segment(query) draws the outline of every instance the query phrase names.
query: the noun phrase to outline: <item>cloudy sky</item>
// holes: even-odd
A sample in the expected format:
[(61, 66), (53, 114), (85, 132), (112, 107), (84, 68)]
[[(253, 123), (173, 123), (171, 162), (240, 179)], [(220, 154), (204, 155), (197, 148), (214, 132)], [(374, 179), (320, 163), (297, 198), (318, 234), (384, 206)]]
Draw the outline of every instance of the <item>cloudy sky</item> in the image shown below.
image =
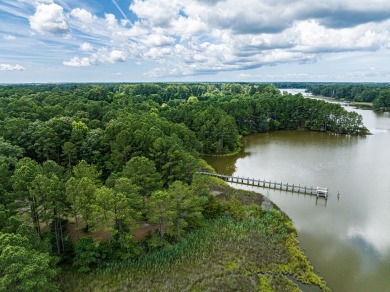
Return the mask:
[(385, 82), (390, 81), (390, 0), (330, 0), (324, 1), (302, 0), (100, 0), (0, 0), (0, 83), (23, 82), (85, 82), (218, 81), (350, 81)]

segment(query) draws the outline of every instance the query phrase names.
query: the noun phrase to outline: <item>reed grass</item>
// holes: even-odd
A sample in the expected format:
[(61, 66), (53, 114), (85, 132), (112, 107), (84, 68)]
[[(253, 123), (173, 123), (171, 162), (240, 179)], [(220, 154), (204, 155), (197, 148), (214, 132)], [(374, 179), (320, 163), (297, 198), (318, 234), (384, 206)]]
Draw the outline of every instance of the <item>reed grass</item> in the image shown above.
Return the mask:
[(105, 264), (92, 273), (88, 274), (77, 274), (73, 271), (63, 272), (60, 279), (61, 289), (65, 291), (300, 291), (296, 283), (302, 283), (316, 286), (325, 291), (329, 291), (324, 280), (314, 273), (313, 268), (299, 248), (296, 233), (288, 217), (278, 209), (274, 208), (270, 211), (260, 211), (258, 197), (247, 191), (232, 190), (220, 185), (221, 191), (231, 192), (225, 196), (234, 194), (242, 202), (246, 202), (245, 211), (247, 215), (246, 220), (238, 221), (228, 216), (224, 216), (210, 220), (202, 227), (188, 234), (182, 242), (164, 249), (147, 253), (138, 258), (120, 262), (111, 262)]

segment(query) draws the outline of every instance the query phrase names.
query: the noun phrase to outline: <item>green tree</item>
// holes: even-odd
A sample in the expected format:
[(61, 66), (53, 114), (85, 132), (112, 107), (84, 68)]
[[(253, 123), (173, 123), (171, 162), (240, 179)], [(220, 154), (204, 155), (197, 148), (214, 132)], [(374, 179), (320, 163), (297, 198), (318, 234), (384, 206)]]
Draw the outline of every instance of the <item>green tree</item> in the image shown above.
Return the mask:
[(216, 107), (208, 107), (194, 117), (192, 128), (196, 133), (198, 138), (203, 144), (203, 153), (212, 153), (217, 154), (226, 153), (237, 150), (240, 146), (237, 126), (233, 118), (220, 108)]
[(124, 224), (128, 225), (134, 219), (139, 219), (141, 213), (145, 213), (145, 210), (143, 208), (143, 198), (140, 193), (140, 187), (134, 184), (131, 180), (127, 178), (121, 177), (115, 181), (114, 191), (116, 192), (115, 209), (116, 219), (116, 223), (119, 232), (123, 232), (123, 226)]
[(187, 100), (188, 103), (197, 103), (199, 101), (197, 97), (195, 96), (190, 96)]
[(96, 265), (100, 255), (97, 245), (93, 241), (91, 237), (84, 237), (79, 239), (76, 243), (75, 248), (75, 256), (73, 261), (73, 265), (77, 267), (79, 272), (89, 272), (94, 265)]
[(103, 168), (105, 164), (106, 160), (107, 153), (109, 153), (109, 149), (110, 145), (103, 143), (103, 137), (104, 131), (99, 128), (97, 129), (93, 129), (89, 131), (87, 135), (82, 144), (81, 151), (81, 158), (87, 162), (91, 164), (97, 165)]
[(374, 99), (373, 105), (375, 109), (379, 109), (388, 110), (390, 107), (390, 90), (386, 90), (388, 91), (384, 91), (380, 92), (379, 96)]
[(95, 198), (95, 193), (97, 186), (93, 180), (87, 177), (75, 178), (77, 177), (71, 177), (66, 183), (66, 194), (67, 200), (71, 207), (71, 212), (75, 219), (76, 229), (79, 230), (79, 225), (78, 216), (81, 215), (86, 225), (86, 231), (89, 231), (91, 221), (93, 213), (93, 206)]
[(74, 177), (79, 179), (83, 178), (87, 178), (97, 184), (100, 184), (100, 181), (101, 171), (98, 170), (96, 166), (88, 164), (86, 161), (82, 160), (73, 168), (73, 171)]
[(170, 183), (176, 180), (180, 180), (187, 183), (191, 182), (193, 174), (195, 173), (198, 168), (198, 163), (196, 159), (192, 155), (185, 151), (180, 149), (172, 149), (172, 148), (168, 150), (167, 155), (168, 160), (166, 164), (162, 166), (162, 171), (168, 183)]
[(30, 146), (31, 141), (31, 137), (29, 137), (27, 130), (31, 122), (28, 119), (22, 118), (9, 117), (4, 120), (2, 127), (2, 135), (6, 141), (10, 141), (13, 145), (17, 145), (25, 150)]
[(145, 157), (134, 157), (126, 164), (124, 168), (122, 173), (123, 177), (129, 178), (134, 184), (140, 188), (140, 194), (144, 197), (144, 201), (153, 191), (160, 189), (162, 187), (161, 182), (161, 175), (157, 171), (155, 165), (153, 161)]
[(175, 214), (174, 209), (174, 202), (172, 202), (168, 192), (162, 190), (158, 190), (153, 193), (152, 194), (148, 201), (148, 218), (150, 222), (158, 225), (159, 242), (160, 246), (163, 245), (164, 236), (166, 230), (170, 228), (173, 224)]
[(130, 228), (134, 225), (136, 219), (140, 218), (140, 212), (136, 211), (136, 207), (142, 204), (142, 198), (138, 192), (138, 187), (132, 184), (130, 180), (125, 178), (119, 178), (115, 183), (114, 190), (104, 186), (96, 190), (95, 196), (93, 217), (97, 228), (103, 227), (112, 233), (114, 238), (118, 238), (119, 246), (121, 250), (121, 258), (127, 258), (133, 255), (137, 251), (136, 244), (134, 237), (130, 232)]
[(69, 117), (55, 117), (53, 118), (52, 118), (46, 122), (46, 126), (52, 129), (54, 132), (56, 136), (54, 142), (56, 150), (56, 157), (55, 162), (60, 163), (61, 158), (61, 154), (62, 148), (65, 142), (70, 140), (70, 137), (72, 129), (72, 119)]
[(11, 215), (10, 209), (9, 211), (4, 205), (0, 204), (0, 231), (2, 231), (7, 227), (8, 223), (8, 219)]
[(201, 202), (199, 198), (192, 190), (188, 185), (180, 181), (177, 181), (169, 186), (168, 193), (169, 199), (173, 205), (173, 222), (172, 227), (169, 233), (173, 236), (178, 240), (180, 240), (185, 232), (186, 229), (199, 226), (201, 223), (203, 218), (202, 215), (202, 211)]
[(39, 202), (37, 197), (35, 193), (30, 191), (33, 182), (36, 176), (42, 172), (41, 166), (35, 161), (29, 158), (23, 158), (17, 162), (15, 171), (11, 179), (13, 188), (22, 207), (28, 207), (32, 223), (34, 227), (38, 234), (40, 234), (40, 221), (38, 207), (39, 209)]
[(87, 135), (89, 130), (87, 125), (84, 122), (80, 121), (79, 122), (73, 121), (72, 124), (72, 128), (70, 140), (74, 145), (76, 145), (78, 153), (78, 158), (81, 154), (81, 150), (82, 144)]
[(13, 173), (13, 169), (16, 162), (17, 161), (12, 161), (9, 157), (5, 157), (0, 155), (0, 204), (8, 205), (13, 203), (15, 198), (13, 198), (12, 193), (12, 183), (11, 178)]
[(30, 242), (28, 238), (19, 234), (0, 233), (0, 291), (53, 291), (57, 290), (57, 287), (53, 281), (58, 271), (53, 266), (54, 262), (49, 253), (36, 250)]
[[(55, 244), (57, 253), (60, 254), (64, 252), (65, 247), (62, 220), (67, 214), (67, 204), (65, 198), (65, 191), (64, 182), (53, 172), (45, 172), (47, 173), (37, 175), (31, 185), (30, 191), (37, 199), (40, 209), (39, 216), (46, 224), (46, 228), (47, 232), (54, 233)], [(53, 230), (50, 225), (49, 224), (53, 225)], [(45, 168), (49, 168), (47, 164)]]
[(6, 158), (10, 161), (18, 159), (22, 157), (23, 157), (24, 151), (21, 147), (14, 145), (6, 141), (5, 141), (3, 137), (0, 137), (0, 156), (4, 156)]
[(36, 122), (36, 128), (32, 134), (32, 138), (34, 142), (33, 146), (39, 160), (42, 161), (52, 159), (58, 161), (57, 148), (58, 141), (58, 137), (54, 130), (48, 126), (44, 123), (40, 123)]
[(64, 157), (64, 161), (69, 169), (70, 168), (77, 162), (77, 148), (75, 144), (71, 142), (67, 141), (68, 142), (65, 142), (62, 148), (62, 156)]
[(93, 213), (92, 215), (95, 227), (98, 228), (102, 226), (112, 233), (115, 229), (111, 227), (114, 222), (115, 218), (115, 193), (113, 189), (103, 186), (95, 190), (93, 205), (92, 204)]

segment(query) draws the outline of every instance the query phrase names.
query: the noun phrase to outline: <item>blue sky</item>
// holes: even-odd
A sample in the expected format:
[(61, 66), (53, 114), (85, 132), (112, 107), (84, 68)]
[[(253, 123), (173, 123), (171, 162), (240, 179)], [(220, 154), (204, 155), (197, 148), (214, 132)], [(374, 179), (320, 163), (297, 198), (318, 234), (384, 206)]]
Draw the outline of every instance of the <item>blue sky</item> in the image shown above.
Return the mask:
[(390, 82), (390, 0), (331, 0), (323, 1), (301, 0), (181, 0), (88, 0), (84, 1), (66, 0), (0, 0), (0, 83), (51, 82), (96, 82), (235, 81), (263, 82), (286, 81), (307, 81)]

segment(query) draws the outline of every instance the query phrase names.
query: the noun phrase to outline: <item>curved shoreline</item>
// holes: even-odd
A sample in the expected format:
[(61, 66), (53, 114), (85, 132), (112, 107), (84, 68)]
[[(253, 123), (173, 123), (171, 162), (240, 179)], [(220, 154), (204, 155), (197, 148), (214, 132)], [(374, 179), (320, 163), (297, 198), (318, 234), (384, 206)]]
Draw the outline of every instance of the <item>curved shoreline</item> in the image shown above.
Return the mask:
[(139, 259), (121, 263), (108, 264), (107, 268), (98, 270), (89, 274), (76, 274), (70, 271), (62, 273), (60, 281), (62, 290), (67, 291), (96, 291), (108, 288), (120, 290), (143, 291), (147, 290), (156, 291), (192, 290), (201, 291), (216, 289), (223, 291), (241, 290), (248, 291), (279, 291), (301, 291), (301, 287), (317, 287), (323, 291), (330, 291), (323, 279), (315, 273), (313, 267), (299, 246), (296, 230), (288, 216), (275, 205), (271, 203), (271, 207), (264, 209), (264, 196), (257, 193), (233, 188), (223, 181), (218, 179), (207, 179), (207, 185), (218, 201), (229, 203), (235, 201), (234, 207), (238, 208), (237, 201), (242, 206), (242, 210), (247, 214), (246, 219), (240, 219), (229, 216), (225, 216), (209, 220), (207, 224), (200, 228), (193, 231), (181, 242), (166, 250), (157, 251), (146, 255)]

